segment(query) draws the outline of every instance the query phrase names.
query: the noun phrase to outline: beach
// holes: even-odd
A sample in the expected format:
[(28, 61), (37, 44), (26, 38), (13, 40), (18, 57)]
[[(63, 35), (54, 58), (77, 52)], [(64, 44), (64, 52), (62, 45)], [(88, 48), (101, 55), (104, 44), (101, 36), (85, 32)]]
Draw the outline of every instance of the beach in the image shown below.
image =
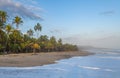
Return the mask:
[[(4, 62), (9, 62), (5, 65), (10, 65), (10, 62), (13, 63), (21, 63), (21, 65), (17, 64), (19, 65), (14, 64), (16, 65), (13, 67), (0, 67), (0, 78), (120, 78), (120, 50), (108, 49), (88, 49), (84, 51), (86, 51), (91, 52), (96, 54), (90, 55), (86, 52), (65, 52), (59, 53), (55, 52), (49, 53), (38, 53), (37, 55), (29, 54), (20, 54), (16, 55), (16, 54), (5, 55), (4, 57), (2, 56), (5, 60), (5, 58), (7, 58), (6, 60), (10, 58), (10, 60), (8, 61), (3, 60), (5, 61)], [(3, 64), (4, 64), (3, 61), (0, 60), (2, 65)], [(12, 59), (13, 57), (14, 61), (10, 61)], [(53, 58), (55, 60), (56, 62), (53, 62)], [(43, 66), (39, 66), (37, 65), (42, 65), (43, 62)], [(76, 54), (80, 56), (76, 57)], [(26, 63), (27, 67), (24, 67)], [(84, 55), (88, 55), (89, 56), (84, 56)], [(19, 60), (19, 62), (15, 61), (18, 60)], [(50, 64), (51, 63), (55, 63), (54, 64)], [(65, 59), (67, 58), (69, 58), (69, 59)], [(72, 58), (71, 58), (68, 57), (72, 57)], [(15, 67), (18, 66), (20, 67)], [(74, 58), (73, 56), (75, 56)], [(63, 58), (64, 56), (64, 60)], [(50, 63), (48, 64), (46, 63)], [(12, 64), (11, 66), (13, 66)], [(81, 54), (78, 54), (79, 53)], [(33, 59), (34, 58), (36, 59)], [(28, 67), (29, 66), (31, 67)]]
[(91, 54), (93, 53), (78, 51), (74, 52), (54, 52), (40, 53), (32, 54), (34, 53), (28, 53), (14, 54), (0, 55), (0, 67), (25, 67), (38, 66), (42, 66), (43, 65), (55, 63), (55, 61), (62, 59), (65, 59), (76, 56), (86, 56)]

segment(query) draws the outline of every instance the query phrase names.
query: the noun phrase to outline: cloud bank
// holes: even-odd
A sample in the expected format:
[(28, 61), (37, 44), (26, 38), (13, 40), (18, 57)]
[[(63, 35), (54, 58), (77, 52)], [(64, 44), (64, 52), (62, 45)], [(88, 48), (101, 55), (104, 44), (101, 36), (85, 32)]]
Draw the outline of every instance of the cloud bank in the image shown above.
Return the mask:
[(115, 35), (103, 37), (96, 39), (98, 38), (89, 38), (79, 35), (75, 35), (75, 36), (64, 38), (63, 41), (68, 43), (75, 44), (82, 46), (90, 46), (102, 48), (109, 48), (120, 49), (120, 36), (119, 35)]
[[(32, 19), (41, 19), (41, 17), (37, 14), (33, 13), (30, 9), (31, 6), (29, 6), (25, 7), (24, 4), (20, 3), (21, 2), (16, 2), (12, 0), (0, 0), (0, 10), (5, 10), (3, 11), (9, 12), (7, 13), (11, 16), (15, 16), (18, 15), (24, 17), (26, 17)], [(31, 9), (33, 10), (33, 8), (39, 10), (39, 11), (41, 10), (37, 7), (33, 6), (32, 7)]]

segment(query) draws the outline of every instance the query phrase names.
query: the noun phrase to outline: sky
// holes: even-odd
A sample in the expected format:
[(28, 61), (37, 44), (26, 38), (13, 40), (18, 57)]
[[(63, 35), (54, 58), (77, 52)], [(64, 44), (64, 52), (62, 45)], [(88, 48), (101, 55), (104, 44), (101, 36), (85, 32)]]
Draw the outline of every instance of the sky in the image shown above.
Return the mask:
[(120, 49), (120, 0), (0, 0), (0, 10), (4, 10), (8, 12), (12, 19), (12, 17), (17, 15), (22, 16), (24, 23), (20, 28), (23, 33), (26, 33), (27, 30), (34, 27), (34, 26), (38, 21), (42, 26), (42, 32), (39, 34), (43, 35), (45, 34), (51, 36), (55, 36), (58, 38), (62, 38), (64, 43), (70, 43), (83, 46), (91, 46), (105, 48), (116, 48)]

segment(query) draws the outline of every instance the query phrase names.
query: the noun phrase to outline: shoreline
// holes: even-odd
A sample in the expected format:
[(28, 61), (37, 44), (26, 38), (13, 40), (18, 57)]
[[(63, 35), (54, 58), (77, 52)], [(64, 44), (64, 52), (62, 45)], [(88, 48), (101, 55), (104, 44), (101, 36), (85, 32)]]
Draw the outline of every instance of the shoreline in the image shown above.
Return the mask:
[(15, 54), (1, 55), (0, 56), (0, 67), (25, 67), (40, 66), (50, 64), (54, 64), (56, 60), (57, 61), (63, 59), (72, 58), (70, 57), (79, 56), (85, 56), (92, 55), (93, 53), (81, 51), (77, 51), (73, 52), (56, 52), (42, 53), (32, 54), (34, 53), (27, 53)]

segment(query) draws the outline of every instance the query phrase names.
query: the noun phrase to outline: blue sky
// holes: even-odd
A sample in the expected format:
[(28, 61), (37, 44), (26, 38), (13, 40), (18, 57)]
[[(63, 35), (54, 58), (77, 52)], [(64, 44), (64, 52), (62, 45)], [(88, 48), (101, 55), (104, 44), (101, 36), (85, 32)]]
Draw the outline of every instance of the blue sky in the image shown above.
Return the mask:
[[(1, 9), (3, 9), (9, 12), (10, 11), (15, 12), (17, 12), (10, 15), (20, 14), (19, 15), (25, 14), (24, 23), (22, 27), (21, 25), (21, 31), (25, 33), (29, 28), (33, 28), (36, 23), (39, 22), (40, 22), (43, 27), (43, 32), (42, 30), (41, 34), (46, 34), (50, 36), (53, 35), (59, 38), (62, 38), (64, 42), (67, 42), (79, 45), (86, 45), (99, 47), (112, 48), (120, 48), (120, 4), (120, 0), (0, 0), (1, 2), (0, 10)], [(40, 16), (43, 20), (42, 22), (39, 18)], [(9, 11), (7, 8), (8, 7), (11, 9)], [(30, 18), (31, 19), (26, 19), (26, 17)], [(9, 6), (5, 6), (6, 5), (7, 5)]]

